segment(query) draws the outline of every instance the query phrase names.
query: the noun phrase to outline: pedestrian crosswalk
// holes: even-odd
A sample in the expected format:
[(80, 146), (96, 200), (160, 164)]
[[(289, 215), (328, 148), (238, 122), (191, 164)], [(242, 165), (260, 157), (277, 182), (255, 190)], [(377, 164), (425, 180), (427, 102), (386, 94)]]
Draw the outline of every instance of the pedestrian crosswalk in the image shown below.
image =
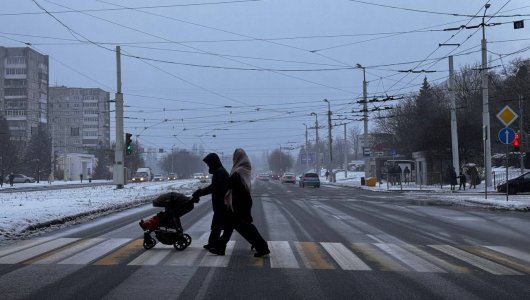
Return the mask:
[(170, 245), (157, 244), (153, 249), (145, 250), (142, 245), (143, 240), (126, 238), (59, 238), (55, 239), (41, 238), (6, 247), (0, 249), (0, 265), (43, 265), (47, 264), (68, 265), (86, 265), (169, 266), (225, 267), (238, 268), (307, 269), (361, 271), (443, 273), (460, 273), (483, 272), (495, 275), (530, 275), (530, 254), (506, 246), (430, 245), (395, 244), (378, 242), (374, 243), (354, 243), (295, 241), (267, 241), (272, 254), (263, 258), (253, 258), (248, 243), (234, 239), (228, 243), (225, 256), (213, 255), (204, 250), (200, 238), (183, 251), (177, 251)]

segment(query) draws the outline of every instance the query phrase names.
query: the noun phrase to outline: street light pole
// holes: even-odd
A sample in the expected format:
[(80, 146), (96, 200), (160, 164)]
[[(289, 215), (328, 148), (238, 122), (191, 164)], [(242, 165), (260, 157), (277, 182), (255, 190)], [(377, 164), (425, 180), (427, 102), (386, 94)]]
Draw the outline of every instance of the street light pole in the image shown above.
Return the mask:
[(308, 129), (307, 124), (303, 123), (303, 124), (305, 127), (305, 147), (306, 165), (306, 172), (309, 169), (308, 156), (309, 151), (308, 146)]
[(319, 140), (318, 127), (319, 129), (318, 120), (318, 115), (315, 113), (313, 112), (310, 114), (315, 116), (315, 121), (316, 139), (316, 166), (315, 164), (316, 169), (317, 170), (315, 170), (319, 177), (320, 177), (320, 161), (319, 144)]
[(369, 173), (368, 174), (369, 168), (368, 164), (370, 159), (366, 159), (364, 152), (364, 149), (367, 147), (368, 143), (368, 123), (367, 92), (367, 85), (366, 78), (365, 73), (366, 75), (365, 68), (361, 64), (357, 63), (355, 67), (360, 68), (363, 70), (363, 125), (364, 123), (363, 145), (362, 150), (363, 148), (363, 156), (365, 164), (365, 178), (368, 177)]
[(328, 106), (328, 112), (327, 110), (328, 119), (328, 142), (329, 156), (328, 169), (327, 167), (329, 174), (329, 181), (331, 182), (335, 181), (332, 179), (334, 178), (332, 168), (332, 139), (331, 130), (332, 132), (331, 116), (330, 103), (326, 98), (322, 101), (327, 102)]
[(481, 68), (482, 82), (482, 90), (483, 110), (482, 117), (483, 115), (484, 141), (484, 150), (485, 172), (485, 189), (492, 185), (490, 176), (491, 172), (491, 144), (490, 133), (491, 129), (490, 125), (489, 106), (488, 76), (487, 63), (487, 43), (485, 35), (485, 18), (486, 12), (490, 5), (488, 2), (485, 6), (484, 13), (482, 19), (482, 38), (481, 42), (482, 62)]

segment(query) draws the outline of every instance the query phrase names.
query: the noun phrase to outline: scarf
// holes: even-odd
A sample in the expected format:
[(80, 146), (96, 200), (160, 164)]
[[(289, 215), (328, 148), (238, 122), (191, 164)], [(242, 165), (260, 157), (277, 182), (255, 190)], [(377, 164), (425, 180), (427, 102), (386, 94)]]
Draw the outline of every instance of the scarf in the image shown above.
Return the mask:
[[(237, 148), (234, 153), (233, 158), (233, 166), (230, 175), (237, 173), (239, 175), (246, 190), (250, 193), (251, 189), (251, 164), (249, 159), (245, 151), (241, 148)], [(225, 203), (233, 212), (232, 201), (232, 193), (230, 189), (225, 196)]]

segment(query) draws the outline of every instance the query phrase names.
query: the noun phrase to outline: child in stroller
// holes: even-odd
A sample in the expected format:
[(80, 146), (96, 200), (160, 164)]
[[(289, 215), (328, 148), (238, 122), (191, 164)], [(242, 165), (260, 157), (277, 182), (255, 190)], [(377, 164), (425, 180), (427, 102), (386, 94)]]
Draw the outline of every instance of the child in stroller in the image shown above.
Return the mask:
[(191, 244), (192, 238), (184, 232), (179, 218), (194, 209), (194, 203), (198, 203), (198, 199), (188, 197), (182, 194), (174, 192), (159, 195), (153, 202), (153, 207), (163, 207), (165, 211), (162, 211), (147, 220), (142, 220), (138, 223), (144, 231), (144, 238), (143, 247), (147, 250), (153, 248), (156, 244), (156, 240), (150, 235), (153, 231), (157, 240), (166, 245), (173, 245), (176, 250), (182, 251)]

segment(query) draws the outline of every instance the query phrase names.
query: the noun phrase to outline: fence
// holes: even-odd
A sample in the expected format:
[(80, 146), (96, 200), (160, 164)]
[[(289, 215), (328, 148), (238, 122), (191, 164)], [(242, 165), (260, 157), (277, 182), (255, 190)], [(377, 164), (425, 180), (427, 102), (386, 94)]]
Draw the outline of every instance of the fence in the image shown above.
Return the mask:
[[(492, 172), (493, 186), (495, 187), (499, 184), (505, 183), (506, 179), (506, 171), (494, 171)], [(511, 179), (521, 175), (521, 170), (519, 169), (510, 169), (509, 167), (508, 172), (508, 179)]]

